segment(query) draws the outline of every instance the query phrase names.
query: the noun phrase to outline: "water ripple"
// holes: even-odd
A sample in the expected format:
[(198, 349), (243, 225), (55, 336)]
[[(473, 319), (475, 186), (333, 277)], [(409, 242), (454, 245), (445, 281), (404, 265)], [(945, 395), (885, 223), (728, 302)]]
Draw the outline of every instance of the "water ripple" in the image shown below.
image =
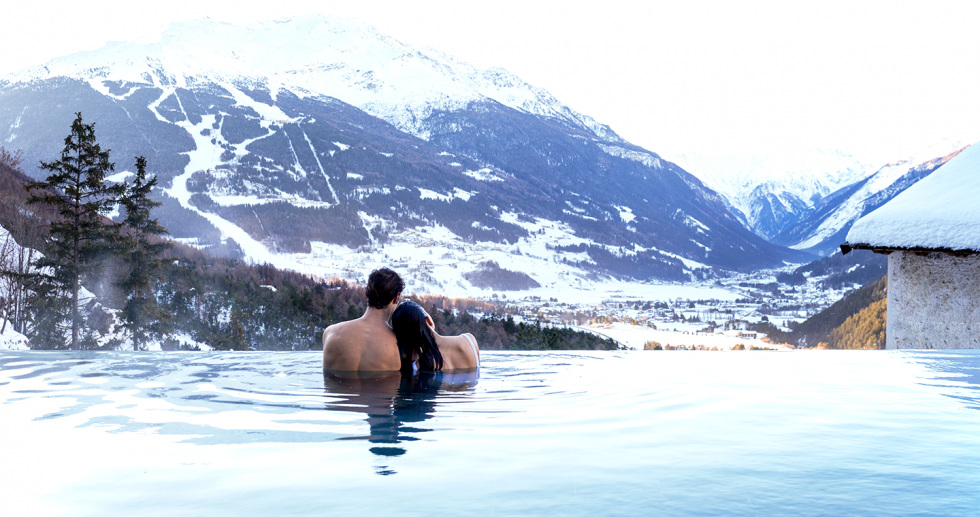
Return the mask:
[[(74, 473), (50, 482), (79, 505), (89, 494), (168, 493), (177, 498), (194, 497), (185, 480), (221, 480), (223, 512), (258, 513), (249, 494), (262, 494), (289, 507), (320, 508), (306, 499), (324, 485), (338, 489), (330, 501), (338, 513), (386, 513), (380, 501), (417, 500), (431, 480), (471, 480), (483, 493), (463, 486), (423, 505), (426, 513), (472, 507), (513, 514), (814, 515), (867, 514), (967, 515), (980, 505), (980, 412), (980, 352), (945, 352), (797, 353), (774, 354), (637, 352), (591, 353), (486, 353), (480, 375), (392, 375), (362, 378), (322, 376), (318, 353), (156, 353), (0, 352), (0, 413), (4, 443), (18, 443), (30, 453), (4, 458), (7, 472), (33, 472), (35, 461), (71, 444), (71, 453), (89, 458), (60, 465)], [(127, 462), (130, 457), (158, 465), (159, 476), (142, 482)], [(93, 472), (103, 460), (114, 462), (112, 470)], [(112, 506), (116, 513), (133, 513), (134, 507)], [(0, 482), (14, 486), (18, 481), (0, 476)]]

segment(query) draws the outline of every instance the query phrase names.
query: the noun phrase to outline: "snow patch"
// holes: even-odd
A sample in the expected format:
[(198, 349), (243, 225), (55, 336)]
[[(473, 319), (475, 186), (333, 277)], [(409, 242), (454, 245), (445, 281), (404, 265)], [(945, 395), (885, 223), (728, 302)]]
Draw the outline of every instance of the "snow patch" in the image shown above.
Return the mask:
[(605, 145), (600, 143), (598, 146), (605, 152), (610, 155), (628, 160), (635, 161), (652, 168), (662, 168), (660, 160), (654, 156), (648, 153), (631, 150), (616, 146)]
[(488, 168), (483, 168), (476, 171), (468, 170), (463, 171), (462, 174), (477, 180), (482, 181), (489, 182), (500, 181), (504, 181), (503, 179), (495, 175), (492, 169)]
[(117, 183), (122, 183), (130, 176), (134, 176), (135, 174), (129, 171), (124, 171), (108, 176), (106, 176), (104, 180)]
[(463, 201), (467, 201), (477, 192), (469, 192), (456, 187), (451, 194), (441, 194), (431, 190), (420, 188), (419, 189), (421, 199), (437, 199), (442, 201), (449, 202), (456, 198), (462, 199)]
[(710, 228), (705, 225), (696, 219), (690, 216), (686, 216), (685, 221), (686, 224), (691, 227), (695, 227), (705, 231), (710, 231)]
[(636, 216), (631, 212), (633, 211), (629, 207), (613, 205), (613, 207), (617, 210), (622, 221), (627, 224), (635, 220)]
[(11, 323), (0, 317), (0, 328), (6, 327), (2, 334), (0, 334), (0, 350), (29, 350), (30, 348), (29, 342), (26, 336), (15, 331), (12, 327)]

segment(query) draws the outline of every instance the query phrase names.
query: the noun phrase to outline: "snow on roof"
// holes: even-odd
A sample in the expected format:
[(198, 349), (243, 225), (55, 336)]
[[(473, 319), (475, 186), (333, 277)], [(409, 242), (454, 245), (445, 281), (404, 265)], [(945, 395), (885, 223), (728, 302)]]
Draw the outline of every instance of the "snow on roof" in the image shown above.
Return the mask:
[(915, 184), (876, 210), (858, 220), (847, 234), (847, 243), (852, 246), (865, 246), (879, 248), (910, 248), (968, 250), (980, 251), (980, 145), (972, 145), (930, 175)]

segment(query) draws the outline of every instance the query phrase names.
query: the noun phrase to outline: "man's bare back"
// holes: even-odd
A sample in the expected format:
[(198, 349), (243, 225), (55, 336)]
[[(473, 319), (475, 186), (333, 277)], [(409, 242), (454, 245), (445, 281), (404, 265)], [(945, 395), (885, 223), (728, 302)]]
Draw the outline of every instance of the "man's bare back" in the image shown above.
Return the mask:
[(401, 369), (402, 365), (395, 335), (387, 321), (398, 305), (404, 283), (398, 274), (385, 267), (371, 272), (364, 290), (368, 306), (363, 316), (357, 319), (332, 325), (323, 332), (323, 370), (337, 372), (366, 372), (397, 371)]
[(331, 325), (323, 332), (323, 369), (334, 371), (396, 371), (400, 369), (401, 363), (395, 335), (385, 323), (386, 311), (369, 307), (361, 318)]

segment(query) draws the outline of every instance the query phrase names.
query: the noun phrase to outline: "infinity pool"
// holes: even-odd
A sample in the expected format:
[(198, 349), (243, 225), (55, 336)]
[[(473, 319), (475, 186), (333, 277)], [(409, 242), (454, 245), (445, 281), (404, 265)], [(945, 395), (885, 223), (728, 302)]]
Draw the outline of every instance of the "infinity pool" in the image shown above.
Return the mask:
[(80, 353), (0, 352), (0, 499), (5, 515), (830, 515), (977, 515), (980, 511), (980, 352), (961, 352), (691, 352), (592, 352), (588, 353), (485, 353), (480, 376), (357, 379), (322, 377), (318, 353)]

